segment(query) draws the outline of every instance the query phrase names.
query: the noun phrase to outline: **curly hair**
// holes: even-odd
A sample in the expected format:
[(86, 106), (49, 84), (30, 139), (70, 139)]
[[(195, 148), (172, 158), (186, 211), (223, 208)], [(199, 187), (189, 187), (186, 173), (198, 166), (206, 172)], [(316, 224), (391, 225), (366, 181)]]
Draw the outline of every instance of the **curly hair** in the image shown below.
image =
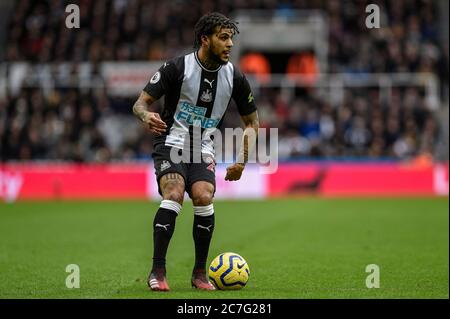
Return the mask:
[(205, 35), (208, 36), (214, 33), (216, 27), (219, 26), (222, 28), (227, 28), (232, 29), (234, 35), (235, 34), (240, 33), (237, 26), (238, 22), (233, 21), (222, 14), (217, 12), (213, 12), (204, 15), (199, 19), (194, 28), (195, 37), (194, 40), (194, 48), (198, 49), (201, 45), (201, 36)]

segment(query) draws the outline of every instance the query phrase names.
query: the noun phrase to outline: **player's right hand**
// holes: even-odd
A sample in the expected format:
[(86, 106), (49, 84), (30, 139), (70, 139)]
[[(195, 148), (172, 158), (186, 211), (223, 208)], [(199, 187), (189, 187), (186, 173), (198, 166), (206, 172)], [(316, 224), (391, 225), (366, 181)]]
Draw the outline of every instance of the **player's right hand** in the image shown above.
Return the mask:
[(157, 135), (161, 135), (162, 134), (166, 131), (167, 127), (166, 122), (162, 121), (159, 114), (154, 112), (146, 112), (142, 122), (146, 123), (150, 132)]

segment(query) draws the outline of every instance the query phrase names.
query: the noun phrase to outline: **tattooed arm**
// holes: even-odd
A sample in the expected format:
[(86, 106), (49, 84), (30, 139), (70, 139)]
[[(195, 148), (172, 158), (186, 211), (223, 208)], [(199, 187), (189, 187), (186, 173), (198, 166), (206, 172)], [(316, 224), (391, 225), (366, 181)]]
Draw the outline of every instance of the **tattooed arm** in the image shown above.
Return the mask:
[(151, 132), (157, 135), (164, 133), (167, 128), (167, 125), (161, 119), (159, 114), (155, 112), (148, 111), (149, 107), (156, 99), (150, 95), (143, 91), (142, 91), (138, 99), (135, 103), (133, 107), (133, 112), (140, 120), (146, 124)]
[(231, 181), (239, 180), (245, 167), (245, 165), (249, 159), (249, 154), (251, 154), (255, 148), (256, 144), (259, 127), (259, 120), (257, 110), (252, 113), (241, 117), (245, 125), (245, 128), (241, 144), (240, 151), (237, 158), (237, 162), (227, 168), (227, 173), (225, 179)]

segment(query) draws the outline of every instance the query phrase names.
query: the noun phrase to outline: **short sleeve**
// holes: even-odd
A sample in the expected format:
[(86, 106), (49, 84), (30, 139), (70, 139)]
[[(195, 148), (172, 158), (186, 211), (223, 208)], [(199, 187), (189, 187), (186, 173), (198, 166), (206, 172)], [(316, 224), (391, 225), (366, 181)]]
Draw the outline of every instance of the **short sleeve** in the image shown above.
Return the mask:
[(248, 115), (256, 111), (256, 107), (251, 89), (248, 81), (245, 75), (239, 73), (234, 79), (233, 92), (232, 97), (236, 104), (239, 112), (240, 116)]
[(146, 86), (145, 85), (144, 91), (148, 94), (157, 99), (166, 94), (175, 81), (176, 75), (176, 69), (175, 65), (171, 62), (165, 62), (159, 69), (150, 79)]

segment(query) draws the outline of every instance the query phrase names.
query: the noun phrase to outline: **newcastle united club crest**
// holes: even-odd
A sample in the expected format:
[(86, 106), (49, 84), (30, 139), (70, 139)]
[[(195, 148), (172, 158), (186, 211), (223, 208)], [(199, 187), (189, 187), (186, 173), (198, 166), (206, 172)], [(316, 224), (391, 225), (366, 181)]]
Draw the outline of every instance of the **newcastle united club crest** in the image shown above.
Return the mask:
[(207, 91), (203, 91), (202, 96), (201, 94), (200, 100), (206, 103), (211, 102), (212, 100), (212, 91), (211, 93), (209, 89), (205, 90)]

